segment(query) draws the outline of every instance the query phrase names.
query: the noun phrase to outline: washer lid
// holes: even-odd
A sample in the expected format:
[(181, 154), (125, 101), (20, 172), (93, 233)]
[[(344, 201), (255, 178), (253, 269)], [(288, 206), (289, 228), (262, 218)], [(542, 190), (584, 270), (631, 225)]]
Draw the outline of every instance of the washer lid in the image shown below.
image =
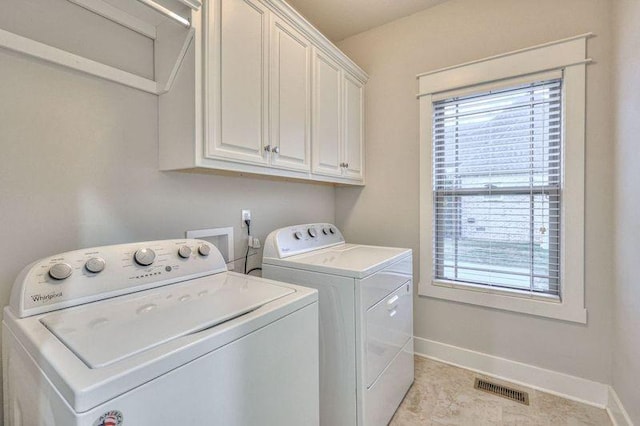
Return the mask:
[(295, 292), (293, 289), (248, 279), (241, 276), (225, 274), (218, 274), (152, 290), (56, 312), (43, 317), (39, 320), (90, 368), (104, 367), (131, 356), (177, 338), (209, 328), (242, 315), (274, 300)]
[(350, 277), (360, 279), (372, 274), (411, 254), (411, 249), (349, 244), (340, 244), (335, 246), (303, 254), (292, 256), (284, 259), (268, 258), (263, 259), (264, 263), (306, 270)]

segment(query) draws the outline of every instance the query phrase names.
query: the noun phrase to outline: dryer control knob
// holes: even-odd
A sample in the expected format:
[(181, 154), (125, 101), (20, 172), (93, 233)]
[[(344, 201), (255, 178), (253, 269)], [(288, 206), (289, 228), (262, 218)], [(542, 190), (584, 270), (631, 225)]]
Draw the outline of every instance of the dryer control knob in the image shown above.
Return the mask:
[(50, 277), (56, 280), (63, 280), (69, 277), (72, 273), (72, 269), (70, 265), (66, 263), (59, 263), (54, 265), (49, 269), (49, 273)]
[(303, 239), (302, 238), (303, 236), (301, 232), (300, 231), (296, 231), (294, 234), (294, 238), (297, 240)]
[(202, 244), (198, 249), (199, 254), (203, 256), (208, 256), (210, 253), (211, 249), (208, 245), (204, 244)]
[(325, 235), (329, 235), (330, 231), (328, 227), (327, 229), (326, 227), (322, 229), (323, 234)]
[(98, 273), (104, 270), (106, 263), (104, 259), (99, 257), (93, 257), (89, 259), (88, 259), (86, 263), (85, 264), (85, 268), (90, 272), (94, 273)]
[(335, 234), (335, 231), (333, 227), (329, 227), (329, 231), (331, 234)]
[(178, 253), (179, 257), (184, 258), (189, 258), (191, 255), (192, 251), (190, 247), (186, 245), (182, 245), (178, 250)]
[(150, 265), (154, 262), (156, 254), (152, 249), (148, 248), (144, 248), (136, 251), (134, 256), (134, 260), (141, 266), (146, 266)]
[(317, 237), (317, 232), (315, 228), (309, 228), (308, 231), (309, 236), (313, 238)]

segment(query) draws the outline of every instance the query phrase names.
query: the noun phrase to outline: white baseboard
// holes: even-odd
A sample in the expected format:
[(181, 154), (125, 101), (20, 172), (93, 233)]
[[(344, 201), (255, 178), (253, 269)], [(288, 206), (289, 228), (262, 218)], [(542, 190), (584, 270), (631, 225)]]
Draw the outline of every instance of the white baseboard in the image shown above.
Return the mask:
[(609, 401), (609, 385), (550, 370), (511, 360), (455, 346), (418, 337), (414, 337), (414, 348), (416, 355), (432, 359), (524, 386), (601, 408), (605, 409)]
[(615, 426), (633, 426), (633, 422), (631, 421), (630, 417), (624, 408), (617, 394), (613, 388), (609, 387), (607, 408), (606, 409), (614, 425)]

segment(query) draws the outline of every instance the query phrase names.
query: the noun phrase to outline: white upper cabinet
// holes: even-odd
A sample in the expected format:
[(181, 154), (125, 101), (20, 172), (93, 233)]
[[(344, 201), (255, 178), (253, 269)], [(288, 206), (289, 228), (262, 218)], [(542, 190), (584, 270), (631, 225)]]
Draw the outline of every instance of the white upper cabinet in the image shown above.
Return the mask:
[(312, 137), (313, 145), (313, 173), (334, 176), (342, 176), (342, 160), (341, 103), (341, 69), (339, 65), (319, 50), (314, 50), (313, 65), (313, 125)]
[(343, 166), (345, 176), (353, 179), (362, 180), (364, 176), (364, 158), (363, 160), (364, 149), (364, 88), (362, 83), (350, 75), (345, 73), (343, 81), (344, 100), (343, 151)]
[(182, 66), (175, 76), (174, 88), (159, 98), (159, 163), (162, 170), (224, 171), (344, 184), (364, 185), (363, 96), (367, 75), (286, 3), (280, 0), (209, 0), (203, 3), (201, 10), (192, 10), (190, 18), (193, 28), (193, 41), (185, 52)]
[(283, 20), (272, 15), (271, 36), (271, 71), (270, 112), (271, 134), (269, 145), (271, 156), (271, 166), (280, 168), (306, 171), (310, 171), (310, 119), (311, 107), (310, 74), (311, 44), (304, 36)]
[(363, 133), (364, 129), (363, 104), (364, 88), (361, 82), (320, 51), (315, 50), (313, 60), (313, 98), (312, 119), (313, 173), (344, 178), (349, 180), (360, 181), (364, 180), (364, 159)]
[(205, 77), (207, 81), (207, 95), (210, 114), (209, 119), (208, 139), (206, 145), (206, 156), (210, 158), (226, 158), (250, 163), (265, 164), (269, 162), (269, 154), (263, 149), (267, 146), (268, 88), (268, 43), (269, 11), (259, 1), (249, 0), (218, 0), (210, 2), (213, 7), (208, 8), (210, 28), (208, 48), (208, 65), (205, 69)]

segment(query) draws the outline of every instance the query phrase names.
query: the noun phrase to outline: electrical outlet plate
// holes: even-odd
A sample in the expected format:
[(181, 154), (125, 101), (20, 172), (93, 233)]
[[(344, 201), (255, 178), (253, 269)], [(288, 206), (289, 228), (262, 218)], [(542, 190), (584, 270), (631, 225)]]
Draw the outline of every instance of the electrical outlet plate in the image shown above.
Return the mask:
[(250, 221), (251, 219), (251, 211), (247, 209), (243, 209), (241, 213), (241, 226), (244, 227), (246, 226), (245, 221), (248, 220)]

